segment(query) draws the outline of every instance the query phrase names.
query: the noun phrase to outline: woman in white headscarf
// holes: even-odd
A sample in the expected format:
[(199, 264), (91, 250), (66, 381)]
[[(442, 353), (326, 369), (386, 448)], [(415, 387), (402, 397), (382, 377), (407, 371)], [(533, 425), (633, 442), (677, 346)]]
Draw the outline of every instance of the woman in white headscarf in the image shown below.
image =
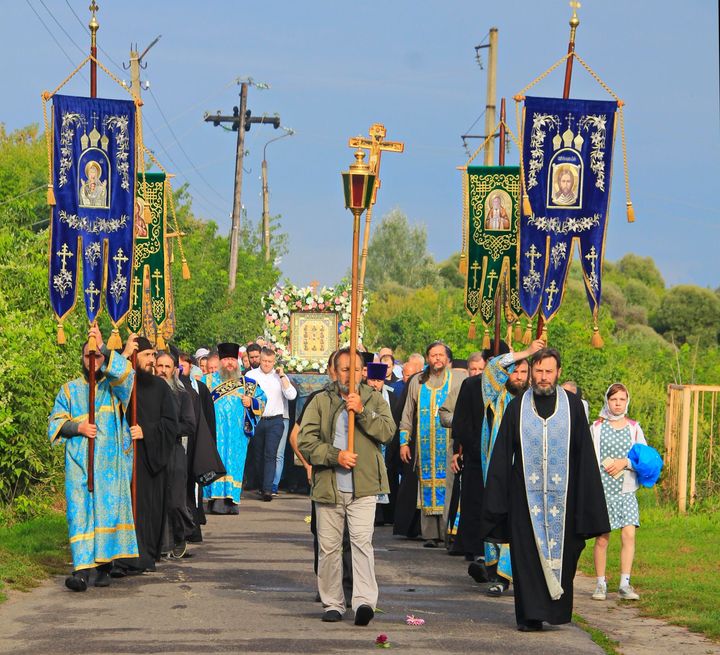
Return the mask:
[[(622, 541), (620, 559), (621, 571), (618, 595), (621, 600), (638, 600), (639, 596), (630, 584), (630, 578), (635, 549), (635, 533), (639, 523), (639, 509), (635, 493), (639, 486), (628, 453), (636, 443), (647, 445), (641, 426), (627, 417), (629, 402), (629, 393), (624, 384), (614, 383), (606, 391), (604, 405), (597, 420), (591, 425), (591, 432), (598, 461), (612, 530), (620, 529)], [(607, 584), (605, 576), (607, 555), (610, 533), (606, 533), (596, 539), (594, 549), (594, 560), (597, 579), (597, 586), (592, 596), (593, 600), (605, 600), (607, 595)]]

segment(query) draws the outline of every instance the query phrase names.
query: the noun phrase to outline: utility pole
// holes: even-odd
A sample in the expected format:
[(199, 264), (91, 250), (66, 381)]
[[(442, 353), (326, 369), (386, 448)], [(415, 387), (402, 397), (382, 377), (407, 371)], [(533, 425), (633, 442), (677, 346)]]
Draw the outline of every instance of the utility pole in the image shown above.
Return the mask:
[(233, 291), (236, 285), (238, 258), (240, 225), (242, 208), (241, 199), (245, 132), (249, 130), (253, 123), (265, 123), (272, 124), (276, 130), (280, 125), (280, 116), (268, 117), (264, 116), (256, 117), (251, 117), (251, 111), (247, 109), (247, 100), (248, 88), (252, 81), (241, 81), (240, 104), (234, 107), (232, 116), (218, 114), (212, 115), (206, 112), (203, 119), (207, 122), (212, 122), (216, 127), (223, 123), (230, 123), (233, 131), (237, 131), (236, 163), (231, 233), (230, 238), (229, 291)]
[(487, 87), (486, 98), (485, 129), (486, 137), (493, 135), (485, 149), (484, 164), (488, 166), (493, 164), (494, 134), (494, 130), (496, 126), (496, 83), (497, 63), (498, 29), (494, 27), (489, 30), (488, 63)]
[(150, 49), (158, 42), (162, 35), (158, 35), (145, 49), (142, 54), (138, 54), (136, 43), (134, 50), (131, 45), (129, 65), (131, 80), (131, 91), (135, 97), (140, 98), (141, 96), (141, 91), (140, 72), (141, 68), (145, 69), (147, 65), (143, 65), (143, 59)]

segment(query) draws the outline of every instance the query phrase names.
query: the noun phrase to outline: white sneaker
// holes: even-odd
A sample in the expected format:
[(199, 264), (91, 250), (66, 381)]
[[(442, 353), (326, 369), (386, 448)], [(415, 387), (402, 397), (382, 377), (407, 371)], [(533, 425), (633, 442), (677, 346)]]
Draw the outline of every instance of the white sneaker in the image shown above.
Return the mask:
[(605, 583), (598, 582), (594, 592), (593, 591), (592, 598), (594, 600), (602, 601), (606, 600), (607, 594), (607, 587)]
[(634, 589), (631, 585), (627, 585), (619, 588), (618, 593), (619, 599), (624, 600), (639, 600), (640, 598), (639, 594), (636, 593)]

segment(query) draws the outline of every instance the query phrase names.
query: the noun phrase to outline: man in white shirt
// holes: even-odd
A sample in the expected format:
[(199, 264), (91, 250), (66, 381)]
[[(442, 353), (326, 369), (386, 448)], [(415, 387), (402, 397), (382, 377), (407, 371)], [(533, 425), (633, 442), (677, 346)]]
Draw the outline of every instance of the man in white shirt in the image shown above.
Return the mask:
[(247, 377), (253, 379), (265, 393), (267, 400), (264, 411), (256, 427), (253, 439), (255, 467), (258, 478), (258, 487), (265, 502), (272, 501), (272, 488), (275, 475), (277, 453), (283, 435), (284, 427), (283, 415), (285, 402), (296, 398), (297, 392), (288, 379), (281, 367), (276, 367), (276, 356), (273, 350), (265, 347), (261, 350), (259, 367), (247, 373)]

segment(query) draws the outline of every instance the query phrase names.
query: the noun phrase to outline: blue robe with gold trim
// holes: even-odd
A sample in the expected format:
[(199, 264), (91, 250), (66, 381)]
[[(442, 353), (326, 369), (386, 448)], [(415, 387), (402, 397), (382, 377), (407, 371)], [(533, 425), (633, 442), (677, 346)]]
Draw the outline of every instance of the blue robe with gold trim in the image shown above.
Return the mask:
[(119, 558), (138, 557), (138, 551), (131, 503), (132, 443), (129, 427), (123, 415), (129, 402), (135, 374), (129, 361), (113, 351), (101, 369), (106, 375), (96, 386), (95, 409), (95, 421), (97, 428), (94, 450), (94, 492), (90, 493), (87, 488), (88, 439), (80, 435), (68, 438), (62, 437), (59, 432), (66, 421), (81, 422), (88, 419), (88, 384), (85, 378), (79, 378), (64, 384), (57, 396), (49, 421), (49, 438), (53, 444), (63, 443), (65, 447), (65, 481), (69, 537), (74, 570), (87, 569)]
[[(223, 380), (218, 372), (206, 376), (203, 380), (209, 390), (215, 406), (217, 439), (217, 450), (225, 466), (226, 474), (204, 488), (204, 498), (209, 499), (228, 499), (239, 505), (248, 444), (266, 404), (266, 396), (258, 384), (241, 376), (236, 380)], [(251, 406), (246, 409), (241, 402), (244, 395), (252, 396)]]

